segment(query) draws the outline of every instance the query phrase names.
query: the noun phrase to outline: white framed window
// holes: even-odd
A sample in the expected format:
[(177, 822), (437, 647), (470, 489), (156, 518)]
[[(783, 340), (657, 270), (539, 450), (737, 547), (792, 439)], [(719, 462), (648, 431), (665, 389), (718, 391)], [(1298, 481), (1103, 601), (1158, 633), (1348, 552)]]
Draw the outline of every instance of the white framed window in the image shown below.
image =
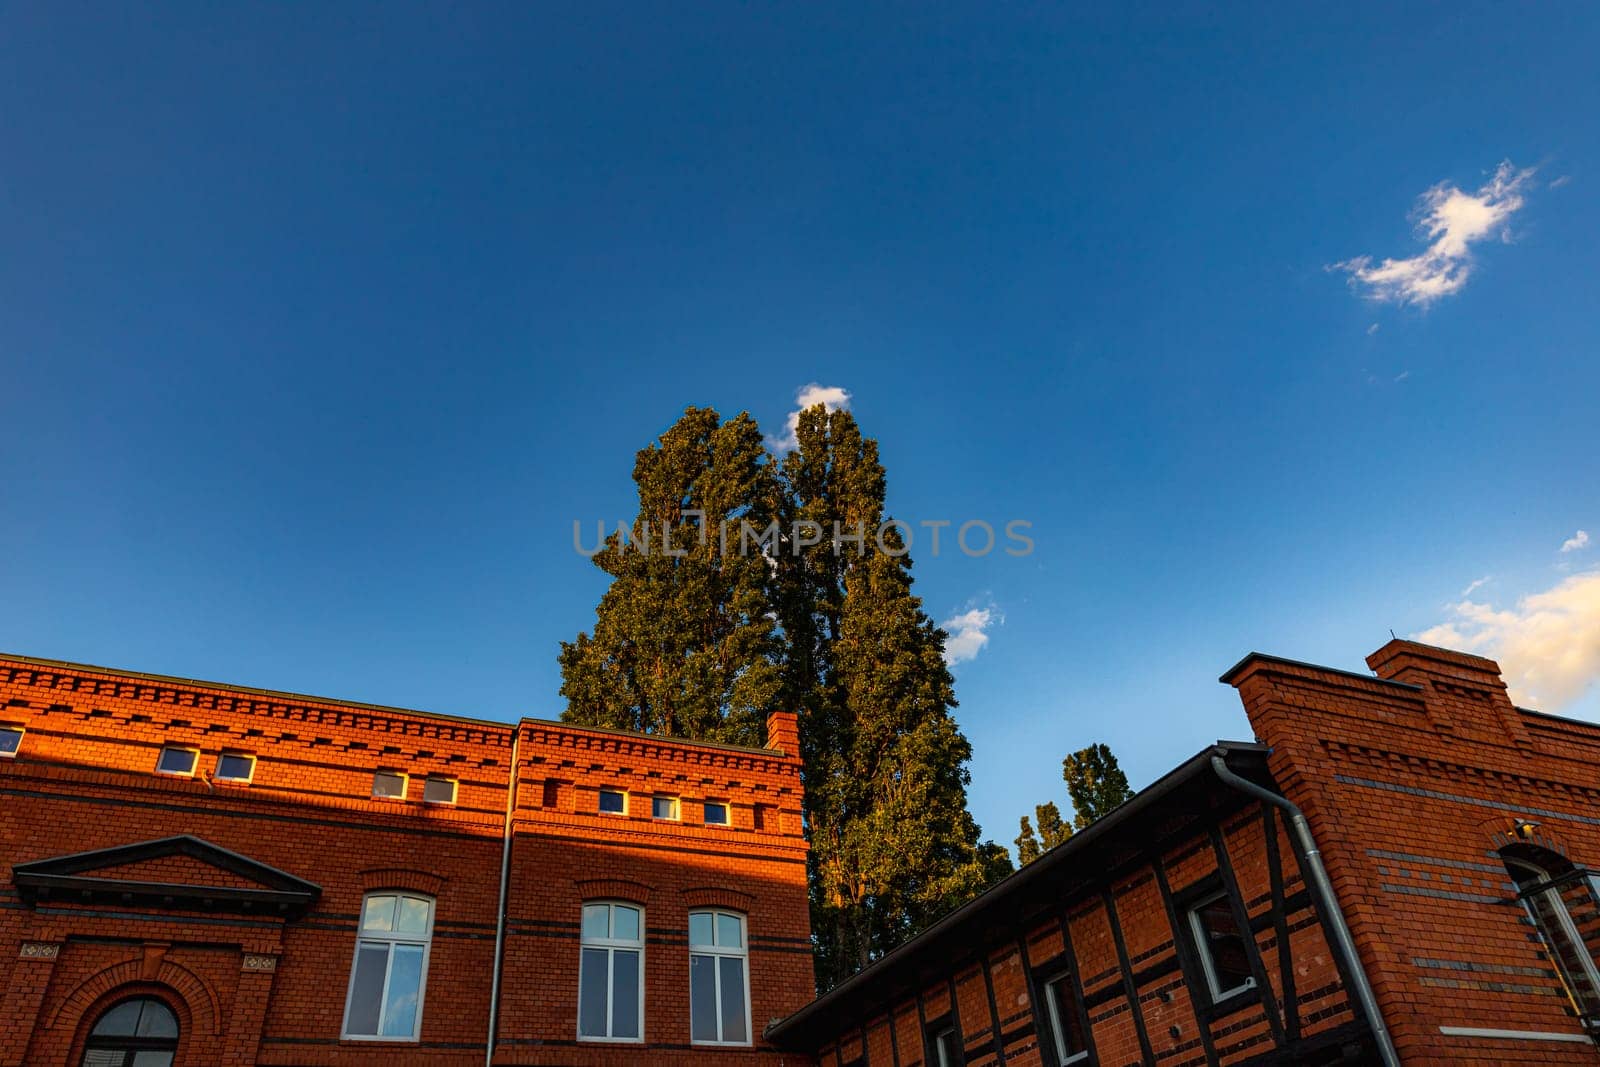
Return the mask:
[(750, 1045), (748, 953), (745, 916), (718, 908), (689, 912), (691, 1042), (697, 1044)]
[(928, 1046), (927, 1058), (931, 1067), (962, 1067), (965, 1062), (958, 1033), (952, 1021), (945, 1021), (930, 1025), (927, 1038)]
[(704, 822), (708, 825), (720, 825), (725, 826), (729, 824), (729, 808), (726, 803), (707, 800), (704, 804)]
[(659, 795), (652, 797), (652, 817), (659, 820), (670, 820), (675, 821), (679, 819), (679, 801), (677, 797)]
[(453, 805), (456, 801), (458, 782), (454, 779), (438, 776), (431, 776), (424, 782), (423, 799), (425, 803), (448, 805)]
[(627, 811), (627, 794), (624, 790), (612, 789), (600, 789), (598, 803), (598, 810), (603, 813), (625, 815)]
[(1076, 988), (1070, 972), (1064, 972), (1044, 982), (1042, 989), (1046, 1019), (1049, 1027), (1050, 1047), (1055, 1056), (1054, 1067), (1063, 1067), (1087, 1058), (1088, 1050)]
[(1254, 988), (1255, 982), (1250, 966), (1250, 947), (1246, 934), (1236, 920), (1230, 899), (1225, 890), (1219, 890), (1190, 905), (1187, 914), (1196, 954), (1203, 969), (1212, 1003), (1216, 1003)]
[(158, 773), (180, 776), (193, 776), (198, 762), (198, 749), (174, 746), (163, 747), (159, 755), (156, 767)]
[(578, 1039), (586, 1041), (643, 1042), (643, 994), (644, 912), (635, 905), (617, 902), (585, 902), (582, 911), (579, 986)]
[(219, 756), (215, 774), (216, 779), (222, 781), (249, 783), (253, 778), (257, 758), (253, 755), (241, 753), (224, 753)]
[(0, 758), (11, 758), (16, 756), (19, 750), (24, 733), (24, 727), (8, 725), (0, 725)]
[(405, 799), (408, 785), (408, 777), (404, 773), (380, 770), (375, 773), (373, 781), (372, 794), (373, 798), (396, 799)]
[(435, 905), (433, 898), (411, 893), (390, 891), (367, 894), (364, 901), (349, 985), (342, 1037), (349, 1040), (415, 1041), (419, 1039)]

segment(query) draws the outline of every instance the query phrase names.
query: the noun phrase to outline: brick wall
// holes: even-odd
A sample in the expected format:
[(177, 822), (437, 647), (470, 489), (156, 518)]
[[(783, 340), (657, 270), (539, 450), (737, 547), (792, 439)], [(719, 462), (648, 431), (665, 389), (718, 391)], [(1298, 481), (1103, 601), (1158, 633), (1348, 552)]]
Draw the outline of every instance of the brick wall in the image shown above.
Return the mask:
[[(646, 1032), (650, 1062), (799, 1062), (762, 1046), (758, 1037), (767, 1019), (794, 1011), (812, 995), (799, 776), (790, 714), (773, 718), (774, 751), (679, 744), (529, 720), (517, 726), (17, 658), (0, 658), (0, 723), (26, 730), (17, 756), (0, 759), (0, 1067), (76, 1065), (88, 1027), (108, 1005), (135, 992), (166, 1000), (182, 1022), (180, 1064), (481, 1064), (484, 1059), (509, 785), (516, 782), (507, 947), (497, 1063), (638, 1063), (641, 1047), (597, 1047), (576, 1042), (578, 923), (583, 899), (635, 895), (647, 911)], [(10, 878), (15, 864), (188, 834), (320, 886), (314, 907), (302, 914), (53, 895), (31, 900)], [(409, 889), (436, 899), (420, 1041), (396, 1045), (341, 1041), (344, 1006), (363, 895), (378, 889)], [(703, 903), (748, 913), (755, 1049), (725, 1052), (689, 1048), (686, 911)], [(89, 871), (95, 878), (244, 888), (250, 878), (183, 855), (162, 855)], [(226, 751), (257, 757), (249, 785), (215, 781), (216, 760)], [(164, 745), (199, 750), (194, 778), (154, 773)], [(381, 769), (411, 776), (405, 800), (372, 798), (373, 775)], [(423, 804), (423, 781), (431, 775), (459, 782), (454, 804)], [(599, 815), (596, 790), (602, 785), (629, 791), (627, 816)], [(647, 798), (658, 793), (680, 797), (681, 822), (652, 820)], [(706, 827), (701, 816), (706, 798), (729, 804), (732, 826)]]

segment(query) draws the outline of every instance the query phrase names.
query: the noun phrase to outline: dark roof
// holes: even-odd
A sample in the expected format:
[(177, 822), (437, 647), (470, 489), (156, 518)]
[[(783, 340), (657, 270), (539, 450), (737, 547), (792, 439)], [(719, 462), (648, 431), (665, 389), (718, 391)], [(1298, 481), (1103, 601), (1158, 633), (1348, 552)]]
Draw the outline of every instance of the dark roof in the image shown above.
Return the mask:
[(1038, 917), (1055, 912), (1077, 891), (1113, 878), (1117, 867), (1157, 846), (1171, 831), (1219, 806), (1248, 804), (1250, 798), (1217, 782), (1210, 759), (1221, 755), (1236, 773), (1271, 788), (1265, 746), (1248, 742), (1219, 741), (1182, 763), (1122, 805), (969, 902), (947, 914), (926, 930), (787, 1018), (768, 1027), (765, 1037), (783, 1047), (812, 1050), (921, 988), (929, 978), (949, 971), (951, 959), (971, 956), (977, 948), (1002, 940), (1013, 941)]
[(1252, 651), (1219, 677), (1219, 682), (1229, 684), (1249, 666), (1257, 662), (1333, 674), (1383, 686), (1392, 686), (1414, 691), (1422, 689), (1418, 685), (1379, 677), (1370, 673), (1363, 673)]

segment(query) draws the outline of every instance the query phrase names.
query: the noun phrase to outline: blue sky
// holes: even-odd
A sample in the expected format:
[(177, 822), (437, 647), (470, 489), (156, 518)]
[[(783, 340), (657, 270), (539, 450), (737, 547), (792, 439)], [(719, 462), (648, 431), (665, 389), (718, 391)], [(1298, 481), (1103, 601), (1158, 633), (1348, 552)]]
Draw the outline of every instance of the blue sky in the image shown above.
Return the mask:
[(974, 743), (972, 804), (987, 832), (1009, 844), (1019, 814), (1061, 794), (1060, 755), (1096, 739), (1111, 743), (1139, 785), (1215, 738), (1249, 735), (1236, 699), (1215, 677), (1252, 648), (1354, 668), (1393, 631), (1444, 636), (1506, 659), (1543, 707), (1599, 716), (1600, 580), (1579, 529), (1598, 534), (1600, 13), (1586, 5), (1458, 8), (1351, 5), (1307, 15), (1273, 4), (1218, 14), (894, 6), (371, 5), (131, 9), (39, 3), (11, 8), (0, 44), (0, 649), (495, 718), (559, 713), (556, 643), (590, 625), (603, 577), (572, 550), (572, 523), (630, 515), (632, 454), (691, 404), (750, 411), (774, 435), (807, 383), (842, 389), (884, 451), (894, 513), (910, 520), (1031, 521), (1032, 556), (918, 554), (919, 589), (936, 619), (988, 609), (987, 643), (956, 667), (961, 721)]

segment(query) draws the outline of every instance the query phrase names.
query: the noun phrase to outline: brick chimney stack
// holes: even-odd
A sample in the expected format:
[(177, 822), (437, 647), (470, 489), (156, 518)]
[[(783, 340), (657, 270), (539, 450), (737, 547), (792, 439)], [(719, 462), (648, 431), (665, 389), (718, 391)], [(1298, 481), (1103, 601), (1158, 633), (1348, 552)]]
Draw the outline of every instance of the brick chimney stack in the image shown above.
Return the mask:
[(786, 756), (798, 759), (800, 755), (798, 716), (794, 711), (779, 710), (768, 714), (766, 728), (766, 748), (782, 752)]
[(1429, 718), (1441, 732), (1495, 739), (1502, 744), (1508, 736), (1518, 746), (1532, 746), (1519, 714), (1512, 703), (1498, 663), (1484, 657), (1396, 638), (1366, 658), (1367, 665), (1381, 678), (1421, 687)]

